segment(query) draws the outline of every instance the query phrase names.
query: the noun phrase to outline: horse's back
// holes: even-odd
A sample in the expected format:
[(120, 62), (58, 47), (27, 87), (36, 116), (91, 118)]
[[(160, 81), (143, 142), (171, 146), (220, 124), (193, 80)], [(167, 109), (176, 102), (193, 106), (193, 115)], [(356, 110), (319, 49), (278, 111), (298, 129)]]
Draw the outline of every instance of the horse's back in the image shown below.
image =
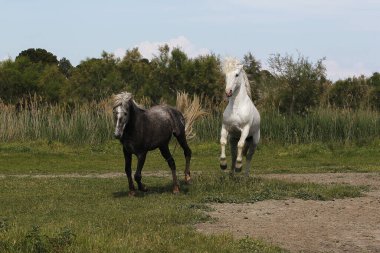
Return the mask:
[(170, 130), (172, 134), (176, 135), (176, 136), (181, 134), (184, 133), (185, 125), (184, 117), (183, 116), (181, 112), (174, 108), (169, 106), (163, 105), (158, 105), (150, 108), (147, 112), (147, 116), (157, 124), (161, 127), (165, 128), (165, 130)]

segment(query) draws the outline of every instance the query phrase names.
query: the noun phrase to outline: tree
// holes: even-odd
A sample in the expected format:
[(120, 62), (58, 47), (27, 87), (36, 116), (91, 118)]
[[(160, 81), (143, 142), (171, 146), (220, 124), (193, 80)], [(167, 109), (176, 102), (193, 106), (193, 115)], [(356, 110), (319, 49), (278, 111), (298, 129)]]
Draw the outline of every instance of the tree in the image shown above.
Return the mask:
[(215, 102), (219, 102), (222, 100), (224, 92), (224, 76), (222, 72), (220, 67), (221, 63), (219, 59), (214, 55), (207, 55), (203, 56), (200, 56), (194, 59), (193, 60), (191, 66), (188, 71), (187, 77), (191, 86), (185, 90), (191, 94), (201, 94), (211, 99)]
[(244, 56), (244, 62), (243, 60), (244, 69), (249, 79), (255, 81), (255, 82), (259, 82), (261, 74), (261, 65), (260, 61), (256, 60), (257, 59), (253, 56), (251, 52), (249, 52), (245, 55)]
[(368, 85), (375, 87), (380, 87), (380, 73), (376, 72), (368, 79)]
[(244, 69), (247, 75), (248, 79), (250, 83), (252, 95), (252, 99), (255, 104), (257, 104), (259, 99), (260, 99), (260, 92), (261, 88), (260, 86), (264, 83), (261, 79), (261, 65), (260, 61), (256, 60), (254, 56), (253, 56), (251, 52), (248, 52), (244, 57), (243, 66), (244, 64)]
[(126, 87), (128, 91), (133, 93), (137, 97), (144, 97), (144, 88), (149, 85), (150, 79), (150, 75), (151, 67), (149, 61), (146, 59), (142, 58), (142, 56), (138, 50), (138, 47), (131, 50), (127, 50), (125, 55), (121, 61), (118, 65), (119, 70), (121, 74), (122, 80), (126, 83)]
[(41, 63), (32, 63), (28, 57), (21, 57), (16, 61), (9, 60), (1, 63), (0, 68), (0, 97), (5, 101), (11, 102), (13, 103), (26, 96), (31, 95), (38, 92), (38, 80), (40, 76), (44, 69), (44, 65)]
[[(169, 53), (170, 49), (166, 43), (164, 46), (159, 46), (159, 55), (153, 57), (151, 61), (152, 70), (150, 73), (150, 77), (151, 82), (147, 84), (144, 88), (144, 93), (154, 102), (152, 103), (158, 104), (165, 94), (169, 93), (168, 74), (167, 70), (169, 63), (170, 57)], [(166, 96), (164, 99), (168, 98), (170, 96)]]
[(69, 78), (73, 69), (73, 67), (70, 61), (64, 57), (60, 59), (58, 63), (58, 68), (61, 73), (67, 78)]
[(38, 81), (38, 85), (39, 95), (41, 95), (46, 101), (51, 103), (55, 103), (59, 102), (63, 94), (62, 94), (64, 89), (67, 85), (68, 81), (64, 74), (60, 72), (59, 68), (57, 66), (51, 65), (52, 66), (47, 66), (41, 74)]
[(52, 64), (57, 65), (58, 63), (57, 57), (44, 49), (39, 48), (35, 49), (34, 48), (30, 48), (30, 49), (25, 50), (20, 53), (19, 54), (16, 58), (16, 62), (19, 58), (23, 57), (27, 57), (29, 58), (31, 62), (35, 63)]
[(359, 109), (361, 107), (368, 107), (369, 101), (368, 97), (369, 93), (369, 87), (367, 84), (367, 79), (363, 76), (358, 77), (348, 78), (344, 80), (339, 80), (334, 83), (331, 88), (329, 92), (329, 101), (331, 105), (341, 108)]
[(93, 58), (83, 61), (73, 70), (67, 87), (64, 92), (67, 100), (72, 101), (98, 101), (109, 96), (113, 93), (118, 92), (125, 88), (125, 83), (122, 78), (120, 72), (117, 68), (117, 61), (111, 53), (110, 55), (103, 51), (102, 58)]
[(273, 74), (276, 80), (277, 86), (279, 87), (277, 97), (280, 111), (290, 113), (288, 114), (299, 113), (305, 113), (310, 108), (316, 106), (323, 91), (323, 84), (326, 80), (325, 72), (326, 70), (323, 62), (324, 58), (317, 61), (315, 64), (311, 62), (306, 58), (300, 54), (298, 54), (298, 58), (294, 60), (293, 56), (287, 55), (283, 57), (279, 54), (275, 54), (270, 57), (268, 61)]
[(369, 78), (368, 83), (368, 84), (371, 88), (370, 95), (370, 100), (371, 106), (375, 109), (380, 110), (380, 73), (376, 72)]

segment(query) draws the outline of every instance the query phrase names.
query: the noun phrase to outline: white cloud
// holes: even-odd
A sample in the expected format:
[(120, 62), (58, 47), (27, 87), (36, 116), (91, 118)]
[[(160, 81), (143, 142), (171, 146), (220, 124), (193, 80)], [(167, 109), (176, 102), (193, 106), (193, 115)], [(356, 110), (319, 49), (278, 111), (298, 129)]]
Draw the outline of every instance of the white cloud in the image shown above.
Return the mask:
[(0, 58), (0, 62), (1, 61), (11, 60), (13, 58), (9, 55), (5, 56), (3, 56)]
[(116, 58), (121, 58), (121, 59), (125, 56), (126, 50), (125, 48), (118, 48), (114, 51), (113, 55), (114, 54)]
[[(195, 45), (189, 40), (184, 36), (178, 36), (178, 37), (170, 39), (167, 41), (156, 42), (144, 41), (133, 47), (138, 47), (139, 51), (144, 58), (151, 59), (155, 56), (159, 54), (159, 47), (167, 44), (170, 49), (176, 48), (180, 48), (184, 52), (186, 53), (189, 58), (193, 58), (201, 55), (205, 55), (210, 54), (210, 50), (206, 48), (200, 48)], [(125, 48), (118, 48), (113, 52), (116, 58), (122, 58), (125, 56), (126, 50)]]
[(337, 62), (332, 60), (327, 60), (323, 63), (325, 63), (327, 73), (327, 77), (332, 80), (335, 81), (340, 79), (344, 79), (350, 77), (363, 75), (368, 76), (372, 75), (372, 71), (371, 71), (362, 63), (356, 63), (350, 66), (343, 66)]
[(173, 38), (167, 41), (157, 42), (144, 41), (135, 46), (138, 47), (140, 52), (145, 58), (152, 59), (154, 56), (159, 54), (158, 48), (163, 45), (166, 44), (170, 47), (170, 49), (176, 48), (176, 47), (181, 49), (183, 51), (191, 58), (197, 57), (197, 56), (210, 54), (210, 50), (206, 48), (200, 48), (195, 45), (184, 36), (178, 36), (177, 38)]

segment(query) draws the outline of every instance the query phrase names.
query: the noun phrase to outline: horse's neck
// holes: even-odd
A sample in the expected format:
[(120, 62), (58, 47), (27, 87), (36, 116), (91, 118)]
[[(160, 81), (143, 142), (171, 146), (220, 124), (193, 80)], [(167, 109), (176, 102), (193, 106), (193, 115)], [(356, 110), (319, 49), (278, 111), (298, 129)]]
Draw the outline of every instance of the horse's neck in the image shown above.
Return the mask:
[(241, 83), (241, 84), (238, 91), (229, 98), (229, 106), (231, 106), (233, 108), (239, 108), (242, 103), (246, 103), (247, 100), (249, 100), (249, 96), (248, 96), (246, 88), (244, 83)]
[(143, 115), (144, 110), (137, 106), (134, 101), (131, 101), (130, 105), (129, 112), (130, 113), (128, 123), (125, 128), (134, 128), (136, 124), (137, 120), (138, 122), (140, 117), (141, 118)]

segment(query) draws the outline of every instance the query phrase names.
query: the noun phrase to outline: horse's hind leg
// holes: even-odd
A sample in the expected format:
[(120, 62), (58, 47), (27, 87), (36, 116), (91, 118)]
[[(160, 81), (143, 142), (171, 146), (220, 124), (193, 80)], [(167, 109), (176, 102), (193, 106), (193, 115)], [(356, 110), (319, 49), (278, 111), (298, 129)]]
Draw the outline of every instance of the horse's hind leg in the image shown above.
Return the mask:
[(260, 139), (260, 129), (258, 129), (258, 131), (251, 137), (247, 138), (248, 144), (249, 142), (248, 148), (249, 146), (248, 151), (246, 157), (246, 175), (249, 176), (251, 164), (251, 161), (256, 149)]
[(248, 148), (246, 156), (246, 165), (245, 172), (246, 176), (249, 176), (251, 164), (251, 161), (257, 146), (253, 141), (254, 140), (249, 140), (247, 144), (248, 146)]
[(184, 152), (185, 160), (186, 160), (185, 173), (185, 181), (186, 183), (190, 183), (191, 178), (190, 173), (190, 162), (192, 154), (192, 152), (188, 145), (185, 134), (183, 134), (176, 137), (178, 141)]
[(175, 162), (170, 152), (168, 145), (167, 144), (163, 146), (162, 146), (159, 148), (162, 155), (164, 157), (168, 164), (172, 172), (173, 182), (173, 193), (179, 193), (179, 186), (176, 174), (176, 167)]
[(231, 173), (234, 173), (234, 171), (239, 172), (241, 172), (235, 169), (237, 157), (237, 144), (239, 140), (238, 138), (231, 136), (230, 137), (230, 143), (231, 157), (232, 161), (231, 166)]
[(145, 162), (146, 156), (147, 152), (140, 154), (137, 155), (138, 160), (136, 172), (134, 176), (135, 180), (136, 181), (138, 185), (138, 189), (141, 191), (147, 191), (146, 187), (141, 183), (142, 175), (141, 177), (141, 172)]

